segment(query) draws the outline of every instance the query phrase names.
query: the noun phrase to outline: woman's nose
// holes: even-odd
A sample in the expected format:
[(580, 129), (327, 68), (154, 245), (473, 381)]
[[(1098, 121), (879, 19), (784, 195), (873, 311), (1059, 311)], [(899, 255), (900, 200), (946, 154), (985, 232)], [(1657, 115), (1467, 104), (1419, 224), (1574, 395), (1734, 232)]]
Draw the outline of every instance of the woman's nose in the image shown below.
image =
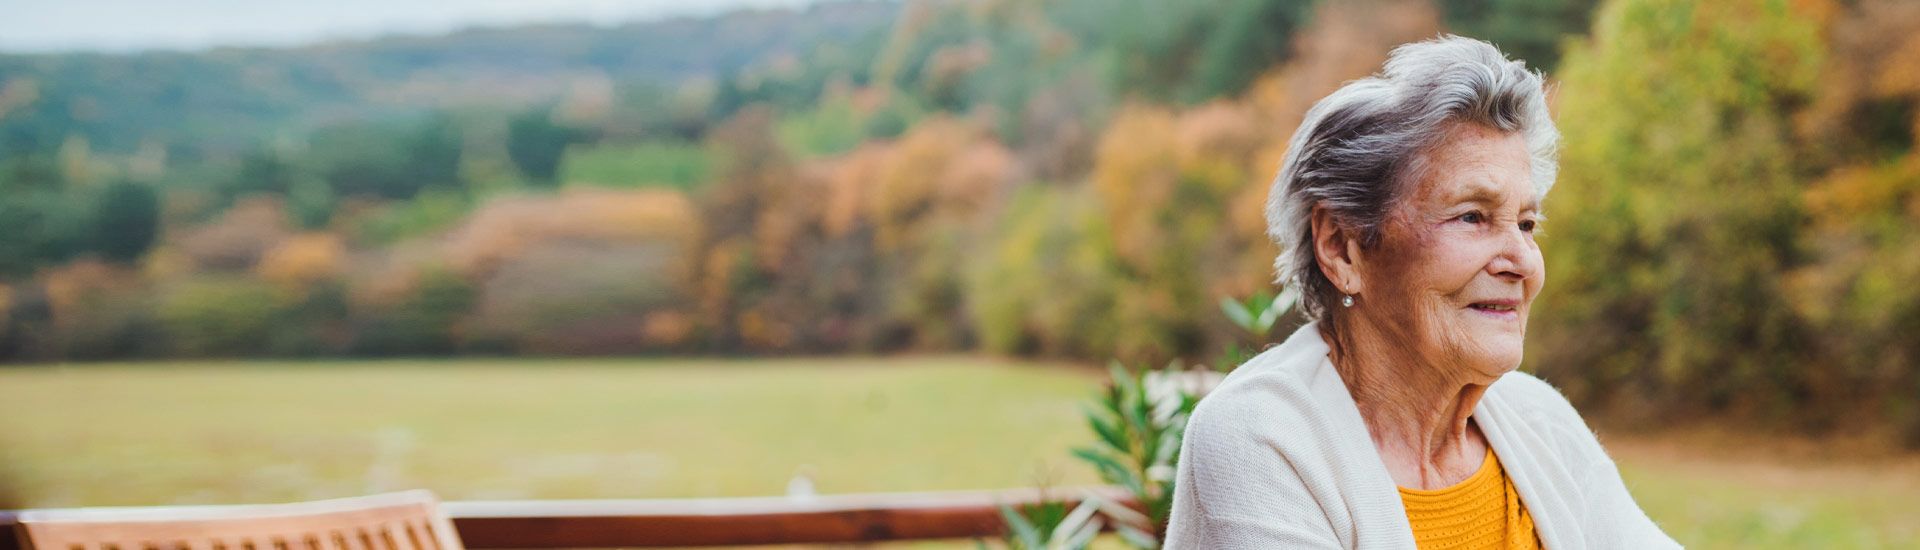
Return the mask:
[(1517, 281), (1521, 281), (1539, 276), (1542, 260), (1528, 233), (1515, 227), (1505, 231), (1500, 232), (1497, 255), (1488, 266), (1490, 272), (1497, 277)]

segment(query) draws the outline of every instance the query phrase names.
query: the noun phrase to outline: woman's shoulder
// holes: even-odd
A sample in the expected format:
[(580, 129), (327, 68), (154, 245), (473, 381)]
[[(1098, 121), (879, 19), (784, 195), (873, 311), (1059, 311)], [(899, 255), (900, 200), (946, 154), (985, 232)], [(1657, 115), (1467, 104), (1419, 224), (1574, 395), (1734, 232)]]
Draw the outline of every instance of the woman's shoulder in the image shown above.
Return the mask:
[(1292, 425), (1311, 421), (1316, 412), (1308, 377), (1288, 369), (1258, 369), (1250, 362), (1233, 373), (1200, 399), (1189, 421), (1189, 437), (1224, 437), (1243, 441), (1262, 432), (1287, 433)]
[[(1194, 415), (1194, 422), (1215, 420), (1238, 425), (1284, 427), (1292, 422), (1308, 421), (1322, 411), (1329, 390), (1337, 389), (1344, 396), (1345, 390), (1330, 366), (1325, 363), (1324, 351), (1315, 356), (1312, 349), (1302, 350), (1282, 345), (1269, 348), (1251, 358), (1230, 373), (1200, 401)], [(1256, 418), (1262, 422), (1248, 422)]]
[(1561, 455), (1594, 458), (1605, 457), (1595, 433), (1561, 391), (1548, 382), (1529, 373), (1514, 371), (1502, 376), (1489, 389), (1484, 405), (1490, 413), (1501, 417), (1501, 424), (1524, 424), (1532, 427), (1531, 432), (1545, 437), (1544, 443)]
[(1581, 422), (1578, 412), (1560, 390), (1548, 382), (1530, 373), (1515, 370), (1502, 376), (1488, 389), (1488, 394), (1516, 408), (1530, 413), (1549, 415), (1555, 420)]
[(1343, 383), (1324, 355), (1324, 349), (1283, 345), (1270, 348), (1238, 367), (1198, 403), (1189, 421), (1186, 437), (1197, 447), (1228, 451), (1265, 450), (1274, 456), (1292, 458), (1316, 455), (1344, 445), (1331, 445), (1329, 440), (1358, 437), (1358, 441), (1365, 442), (1365, 428)]

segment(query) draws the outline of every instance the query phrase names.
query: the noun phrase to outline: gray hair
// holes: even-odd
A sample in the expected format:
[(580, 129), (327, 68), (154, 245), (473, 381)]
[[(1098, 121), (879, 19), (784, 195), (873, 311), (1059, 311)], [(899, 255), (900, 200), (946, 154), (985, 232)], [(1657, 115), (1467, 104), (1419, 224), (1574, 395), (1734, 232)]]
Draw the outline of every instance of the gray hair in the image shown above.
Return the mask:
[(1531, 178), (1538, 196), (1543, 198), (1556, 178), (1558, 135), (1546, 106), (1543, 77), (1484, 41), (1445, 34), (1435, 39), (1399, 46), (1391, 52), (1381, 73), (1348, 83), (1312, 106), (1291, 139), (1286, 157), (1272, 186), (1266, 208), (1269, 235), (1281, 250), (1275, 262), (1278, 282), (1298, 292), (1301, 310), (1311, 319), (1324, 319), (1340, 292), (1317, 266), (1310, 217), (1315, 205), (1327, 207), (1338, 224), (1356, 232), (1363, 247), (1378, 244), (1383, 226), (1406, 186), (1423, 177), (1422, 152), (1436, 145), (1455, 122), (1474, 122), (1508, 133), (1521, 132), (1531, 155)]

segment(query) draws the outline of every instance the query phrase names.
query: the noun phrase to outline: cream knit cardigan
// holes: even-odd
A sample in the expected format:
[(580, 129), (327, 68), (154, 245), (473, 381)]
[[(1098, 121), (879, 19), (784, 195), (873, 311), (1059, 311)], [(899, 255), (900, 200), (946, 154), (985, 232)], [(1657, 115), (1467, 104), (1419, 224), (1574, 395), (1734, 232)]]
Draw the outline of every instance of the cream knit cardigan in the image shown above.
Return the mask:
[[(1190, 419), (1177, 468), (1176, 489), (1165, 548), (1175, 550), (1321, 548), (1416, 548), (1396, 485), (1374, 447), (1357, 407), (1327, 356), (1329, 348), (1312, 322), (1279, 345), (1265, 350), (1236, 369), (1200, 402)], [(1612, 462), (1578, 414), (1556, 389), (1531, 375), (1514, 371), (1495, 381), (1471, 413), (1532, 516), (1541, 542), (1549, 549), (1678, 548), (1634, 502)]]

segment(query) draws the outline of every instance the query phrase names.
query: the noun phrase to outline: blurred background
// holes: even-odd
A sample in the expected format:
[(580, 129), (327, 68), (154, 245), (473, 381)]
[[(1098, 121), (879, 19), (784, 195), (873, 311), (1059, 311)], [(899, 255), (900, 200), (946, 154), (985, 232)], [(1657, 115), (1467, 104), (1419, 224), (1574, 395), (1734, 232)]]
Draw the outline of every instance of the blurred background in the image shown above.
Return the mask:
[(1392, 46), (1449, 32), (1488, 40), (1549, 76), (1564, 148), (1542, 235), (1550, 276), (1533, 314), (1527, 365), (1582, 406), (1653, 519), (1694, 547), (1920, 547), (1920, 225), (1920, 3), (1909, 0), (902, 0), (170, 2), (13, 0), (0, 27), (0, 508), (285, 501), (427, 486), (448, 499), (660, 498), (1001, 488), (1099, 483), (1067, 450), (1094, 440), (1081, 414), (1107, 381), (1102, 364), (1224, 370), (1293, 329), (1294, 315), (1251, 332), (1220, 304), (1275, 292), (1262, 210), (1269, 182), (1305, 109), (1345, 81), (1375, 72)]

